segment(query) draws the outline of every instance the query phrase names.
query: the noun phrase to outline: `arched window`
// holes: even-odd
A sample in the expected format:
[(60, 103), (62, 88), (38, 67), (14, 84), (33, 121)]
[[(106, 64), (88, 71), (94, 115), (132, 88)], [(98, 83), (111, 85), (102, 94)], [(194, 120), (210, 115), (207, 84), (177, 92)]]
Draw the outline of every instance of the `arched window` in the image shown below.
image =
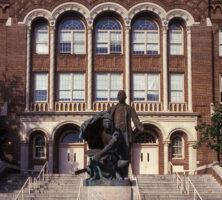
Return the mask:
[(43, 135), (39, 135), (35, 137), (34, 140), (34, 157), (37, 158), (46, 158), (46, 141), (44, 136)]
[(136, 20), (132, 27), (132, 34), (133, 50), (133, 54), (158, 54), (159, 52), (159, 32), (157, 24), (152, 20), (150, 19), (140, 19)]
[(40, 54), (48, 54), (49, 50), (49, 41), (48, 26), (44, 24), (40, 24), (35, 27), (35, 53)]
[(219, 56), (222, 56), (222, 27), (220, 27), (219, 32)]
[(169, 29), (169, 34), (170, 50), (170, 55), (182, 55), (183, 53), (183, 31), (182, 27), (178, 24), (172, 24)]
[(85, 49), (85, 27), (82, 21), (76, 18), (71, 18), (64, 20), (59, 26), (59, 52), (62, 53), (80, 54), (84, 54), (86, 50)]
[(119, 22), (113, 18), (106, 18), (102, 19), (97, 23), (95, 28), (96, 30), (96, 53), (106, 54), (113, 53), (121, 53), (122, 49), (122, 30), (121, 26)]
[(181, 136), (174, 136), (173, 138), (172, 136), (171, 142), (172, 154), (172, 158), (182, 158), (183, 156), (183, 141)]
[(146, 133), (142, 133), (137, 136), (136, 137), (134, 142), (137, 143), (156, 143), (156, 139), (152, 134)]
[(61, 143), (82, 143), (83, 141), (83, 140), (79, 138), (79, 134), (75, 132), (70, 132), (68, 133), (62, 138)]

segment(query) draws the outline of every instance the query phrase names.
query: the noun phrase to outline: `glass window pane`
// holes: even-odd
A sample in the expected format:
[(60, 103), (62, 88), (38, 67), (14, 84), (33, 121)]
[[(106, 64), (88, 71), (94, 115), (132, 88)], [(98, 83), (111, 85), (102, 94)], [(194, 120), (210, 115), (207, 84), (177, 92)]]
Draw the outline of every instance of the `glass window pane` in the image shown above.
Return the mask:
[(96, 44), (96, 53), (108, 53), (108, 44)]
[(108, 91), (96, 91), (96, 100), (99, 101), (107, 101), (108, 99)]
[(96, 35), (96, 43), (108, 43), (108, 32), (107, 31), (105, 32), (97, 32)]
[(144, 54), (144, 44), (133, 44), (133, 54)]
[(47, 54), (48, 52), (48, 44), (36, 44), (36, 53), (39, 54)]
[(60, 53), (70, 53), (71, 51), (71, 43), (60, 43), (59, 48)]
[(40, 42), (44, 43), (48, 43), (48, 32), (38, 32), (40, 31), (36, 32), (36, 42), (39, 43)]
[(182, 32), (170, 32), (170, 43), (182, 43)]
[(183, 51), (182, 48), (182, 44), (171, 44), (170, 47), (170, 55), (182, 55)]
[(85, 91), (83, 90), (84, 91), (80, 90), (77, 90), (73, 91), (73, 100), (76, 101), (84, 101), (85, 99)]
[(158, 43), (159, 42), (158, 33), (156, 32), (148, 32), (147, 35), (147, 43)]
[(110, 100), (113, 101), (117, 101), (117, 97), (118, 93), (119, 90), (114, 90), (116, 91), (111, 91), (110, 94)]
[(133, 43), (144, 43), (145, 41), (145, 37), (143, 36), (145, 36), (144, 32), (133, 32)]
[(70, 42), (71, 44), (71, 32), (60, 32), (60, 43), (69, 43)]
[(147, 98), (148, 101), (159, 101), (159, 91), (148, 91)]
[(121, 43), (121, 32), (111, 32), (110, 35), (110, 39), (111, 43)]
[(122, 90), (122, 75), (120, 74), (111, 74), (110, 77), (110, 90)]
[(71, 95), (70, 91), (59, 91), (59, 101), (70, 101), (71, 97)]
[(101, 19), (96, 25), (96, 30), (100, 30), (98, 29), (103, 30), (121, 30), (121, 26), (119, 22), (116, 20), (112, 18), (106, 17), (108, 18)]
[(138, 101), (145, 101), (145, 91), (135, 91), (134, 89), (133, 96), (133, 100)]
[(170, 96), (170, 101), (173, 102), (183, 102), (183, 92), (179, 91), (171, 91)]
[(59, 29), (62, 30), (84, 30), (85, 28), (83, 22), (77, 18), (71, 18), (70, 20), (70, 18), (65, 20), (60, 24)]
[(181, 74), (171, 74), (170, 77), (170, 86), (171, 90), (183, 90), (183, 75)]
[(70, 90), (71, 88), (71, 79), (70, 74), (59, 74), (59, 90)]
[(80, 43), (84, 43), (85, 41), (85, 32), (74, 32), (73, 35), (74, 44), (76, 42)]
[(158, 54), (158, 44), (148, 44), (147, 47), (147, 54), (152, 54), (150, 55), (154, 54)]
[(35, 90), (47, 90), (48, 88), (48, 78), (47, 74), (35, 74)]
[(77, 74), (73, 74), (73, 89), (76, 90), (84, 90), (85, 88), (85, 75), (83, 74), (78, 73), (80, 74), (75, 73)]
[(149, 74), (147, 75), (148, 79), (148, 90), (159, 90), (159, 74)]
[(222, 56), (222, 43), (219, 48), (219, 55)]
[(136, 90), (145, 90), (145, 75), (143, 74), (134, 74), (133, 77), (133, 89)]
[(85, 44), (74, 44), (74, 50), (73, 48), (74, 53), (85, 53)]
[(96, 74), (96, 89), (99, 90), (108, 90), (108, 75), (106, 74)]
[(47, 101), (47, 90), (35, 90), (34, 96), (34, 100), (37, 101)]

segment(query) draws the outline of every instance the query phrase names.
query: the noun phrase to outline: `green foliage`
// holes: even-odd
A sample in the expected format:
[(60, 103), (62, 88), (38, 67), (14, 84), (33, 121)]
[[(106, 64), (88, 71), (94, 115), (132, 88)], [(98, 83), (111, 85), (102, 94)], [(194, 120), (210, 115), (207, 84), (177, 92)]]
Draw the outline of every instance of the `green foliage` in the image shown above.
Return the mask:
[(214, 150), (218, 153), (218, 159), (220, 162), (220, 155), (222, 152), (222, 105), (221, 105), (218, 103), (217, 102), (214, 106), (214, 112), (212, 116), (211, 117), (211, 122), (210, 124), (202, 123), (196, 126), (196, 130), (200, 132), (200, 136), (199, 140), (195, 146), (193, 147), (197, 149), (201, 147), (203, 143), (205, 143), (207, 147), (208, 147)]

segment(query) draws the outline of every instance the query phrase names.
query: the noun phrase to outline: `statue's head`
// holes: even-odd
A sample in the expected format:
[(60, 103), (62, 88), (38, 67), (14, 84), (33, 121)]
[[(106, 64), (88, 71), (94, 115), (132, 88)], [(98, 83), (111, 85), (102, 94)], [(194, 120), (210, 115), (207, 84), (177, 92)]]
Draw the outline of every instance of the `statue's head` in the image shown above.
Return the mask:
[(120, 103), (124, 103), (126, 98), (127, 98), (126, 95), (125, 91), (121, 90), (118, 92), (117, 99), (118, 99)]
[(108, 112), (104, 112), (106, 113), (102, 116), (103, 120), (102, 123), (104, 128), (106, 129), (110, 129), (112, 125), (112, 117)]

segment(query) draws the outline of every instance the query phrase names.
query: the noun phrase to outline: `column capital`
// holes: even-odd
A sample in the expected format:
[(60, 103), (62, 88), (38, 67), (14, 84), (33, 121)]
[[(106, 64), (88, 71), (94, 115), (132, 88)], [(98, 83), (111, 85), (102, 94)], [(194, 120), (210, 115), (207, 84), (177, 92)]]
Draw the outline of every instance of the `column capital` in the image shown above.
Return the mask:
[(193, 147), (193, 145), (196, 145), (197, 141), (189, 141), (187, 142), (189, 147)]
[(187, 26), (186, 29), (187, 32), (190, 33), (191, 33), (191, 26)]
[(51, 145), (55, 144), (54, 140), (48, 140), (48, 144)]
[(161, 142), (165, 145), (169, 145), (170, 144), (170, 140), (166, 139), (168, 140), (164, 140)]
[(132, 30), (131, 29), (131, 26), (125, 26), (125, 30), (128, 31)]
[(56, 31), (54, 30), (56, 30), (56, 27), (54, 26), (50, 26), (50, 30)]
[(92, 31), (93, 30), (93, 26), (88, 26), (87, 29), (88, 31)]
[(168, 26), (162, 26), (163, 33), (166, 33), (164, 32), (168, 31)]

